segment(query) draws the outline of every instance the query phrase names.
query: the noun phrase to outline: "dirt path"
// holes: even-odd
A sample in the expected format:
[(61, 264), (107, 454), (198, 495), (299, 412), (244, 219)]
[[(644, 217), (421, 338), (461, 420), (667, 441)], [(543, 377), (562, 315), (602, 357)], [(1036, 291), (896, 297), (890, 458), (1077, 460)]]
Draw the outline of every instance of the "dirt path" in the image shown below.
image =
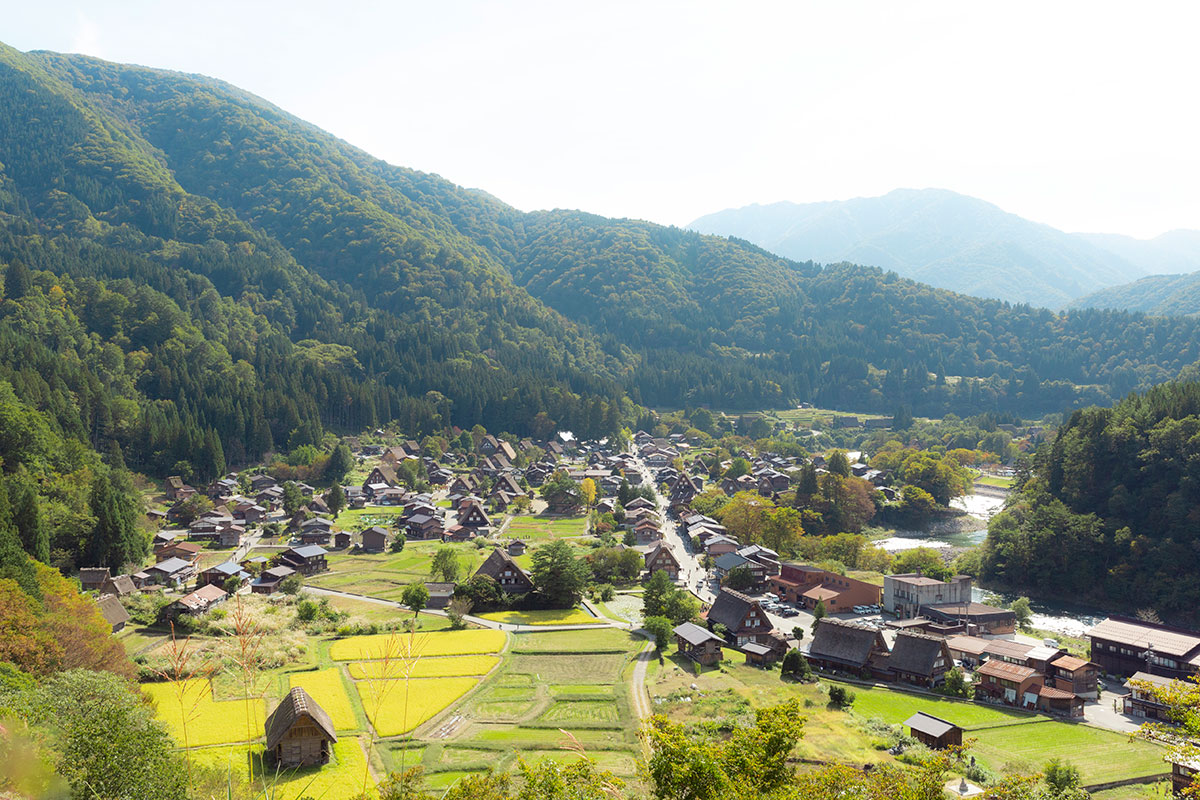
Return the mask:
[(633, 714), (639, 722), (650, 717), (652, 712), (648, 691), (646, 685), (646, 677), (649, 664), (654, 655), (654, 642), (647, 642), (645, 646), (637, 655), (632, 675), (630, 681), (630, 695)]

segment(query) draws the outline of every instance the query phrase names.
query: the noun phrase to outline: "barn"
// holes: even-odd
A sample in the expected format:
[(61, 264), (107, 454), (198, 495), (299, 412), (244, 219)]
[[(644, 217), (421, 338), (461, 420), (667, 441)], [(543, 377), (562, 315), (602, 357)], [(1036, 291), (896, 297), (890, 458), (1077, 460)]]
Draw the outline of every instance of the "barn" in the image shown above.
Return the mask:
[(278, 765), (286, 768), (316, 765), (326, 763), (330, 756), (330, 745), (337, 742), (337, 738), (333, 724), (327, 713), (300, 686), (292, 689), (266, 720), (265, 729), (267, 750), (272, 753)]

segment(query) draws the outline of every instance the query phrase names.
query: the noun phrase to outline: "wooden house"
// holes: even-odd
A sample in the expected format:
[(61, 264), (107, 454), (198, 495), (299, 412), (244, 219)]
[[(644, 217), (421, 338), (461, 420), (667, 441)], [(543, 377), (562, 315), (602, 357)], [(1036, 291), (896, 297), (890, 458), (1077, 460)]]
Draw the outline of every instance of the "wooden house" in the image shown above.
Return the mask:
[(772, 624), (766, 614), (755, 600), (739, 592), (722, 587), (707, 615), (707, 621), (711, 630), (717, 623), (724, 626), (731, 640), (740, 647), (749, 642), (765, 641), (772, 628)]
[(106, 581), (110, 579), (110, 569), (107, 567), (86, 567), (80, 569), (79, 577), (82, 591), (100, 591)]
[(440, 539), (444, 532), (443, 521), (435, 516), (424, 514), (414, 514), (408, 518), (405, 523), (407, 534), (407, 538), (419, 540)]
[(1049, 661), (1047, 672), (1047, 683), (1055, 687), (1085, 698), (1094, 698), (1098, 697), (1099, 673), (1099, 666), (1093, 662), (1075, 657), (1064, 653)]
[(173, 604), (172, 609), (175, 613), (197, 614), (204, 613), (227, 599), (229, 595), (225, 590), (216, 585), (207, 584), (186, 595), (178, 600)]
[(390, 533), (387, 529), (380, 526), (373, 526), (363, 530), (360, 536), (361, 546), (364, 552), (371, 552), (375, 553), (382, 552), (387, 548), (390, 537)]
[(675, 637), (678, 650), (681, 654), (702, 665), (711, 665), (720, 662), (722, 655), (722, 639), (710, 631), (693, 623), (689, 622), (675, 627), (672, 631)]
[(918, 712), (902, 723), (910, 729), (910, 735), (930, 749), (945, 749), (949, 747), (962, 745), (962, 729), (952, 723), (924, 712)]
[(1170, 678), (1183, 678), (1200, 673), (1200, 633), (1123, 617), (1109, 617), (1088, 631), (1091, 642), (1090, 658), (1106, 673), (1128, 676), (1140, 670)]
[(810, 663), (818, 669), (847, 671), (860, 674), (873, 672), (877, 664), (888, 655), (888, 647), (881, 631), (863, 624), (825, 617), (818, 622), (807, 656)]
[(350, 547), (352, 543), (352, 535), (346, 531), (336, 531), (333, 536), (333, 546), (338, 549), (345, 549)]
[(326, 558), (328, 552), (318, 545), (304, 545), (291, 548), (283, 553), (280, 558), (281, 564), (287, 566), (304, 575), (310, 575), (322, 572), (328, 569)]
[(511, 556), (520, 556), (524, 554), (527, 548), (527, 544), (523, 541), (518, 539), (509, 542), (506, 549)]
[(1148, 719), (1169, 722), (1168, 706), (1159, 699), (1155, 690), (1183, 689), (1182, 683), (1177, 679), (1164, 677), (1144, 672), (1136, 672), (1123, 686), (1130, 692), (1122, 698), (1123, 714)]
[(534, 589), (532, 581), (528, 575), (513, 559), (506, 550), (495, 549), (474, 574), (479, 575), (486, 575), (494, 579), (504, 592), (514, 594), (526, 593)]
[(263, 571), (258, 578), (251, 585), (251, 593), (271, 595), (278, 590), (281, 582), (297, 572), (292, 568), (287, 566), (277, 566)]
[(302, 687), (294, 687), (265, 721), (266, 750), (272, 754), (278, 766), (284, 768), (312, 766), (327, 763), (330, 757), (332, 744), (337, 743), (337, 736), (331, 718)]
[(130, 619), (130, 616), (116, 595), (104, 595), (98, 599), (97, 604), (99, 612), (111, 629), (111, 633), (116, 633), (123, 629)]
[(680, 564), (670, 549), (663, 542), (659, 542), (644, 555), (647, 572), (651, 575), (661, 570), (665, 572), (673, 580), (677, 580), (680, 572)]
[(895, 680), (906, 683), (931, 688), (944, 682), (945, 674), (954, 664), (945, 639), (909, 631), (900, 631), (897, 635), (887, 659), (887, 667)]
[(481, 505), (473, 503), (465, 508), (460, 510), (458, 514), (458, 523), (462, 526), (479, 530), (489, 528), (491, 524), (487, 514)]
[(455, 583), (438, 583), (426, 582), (425, 586), (429, 594), (429, 598), (427, 604), (427, 608), (434, 609), (443, 609), (447, 607), (453, 598), (455, 587)]
[(242, 585), (250, 578), (249, 574), (236, 562), (230, 561), (221, 564), (215, 565), (199, 573), (197, 580), (197, 586), (213, 585), (223, 587), (230, 578), (237, 578)]
[(168, 558), (146, 569), (149, 583), (160, 585), (181, 585), (191, 578), (195, 571), (193, 563), (180, 558)]
[(1191, 759), (1179, 755), (1167, 757), (1172, 766), (1171, 773), (1172, 793), (1177, 796), (1182, 796), (1185, 790), (1200, 783), (1200, 759)]
[(105, 580), (98, 592), (102, 595), (113, 595), (118, 597), (122, 597), (133, 594), (137, 591), (137, 587), (132, 578), (128, 575), (119, 575)]

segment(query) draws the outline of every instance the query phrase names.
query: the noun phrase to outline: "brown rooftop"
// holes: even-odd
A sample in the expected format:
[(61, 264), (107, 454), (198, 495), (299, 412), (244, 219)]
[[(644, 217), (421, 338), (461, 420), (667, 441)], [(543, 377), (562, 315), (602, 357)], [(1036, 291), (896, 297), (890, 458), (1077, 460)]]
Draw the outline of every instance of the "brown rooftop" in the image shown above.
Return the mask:
[(995, 659), (986, 662), (977, 670), (977, 674), (1004, 680), (1014, 681), (1019, 683), (1038, 673), (1030, 668)]

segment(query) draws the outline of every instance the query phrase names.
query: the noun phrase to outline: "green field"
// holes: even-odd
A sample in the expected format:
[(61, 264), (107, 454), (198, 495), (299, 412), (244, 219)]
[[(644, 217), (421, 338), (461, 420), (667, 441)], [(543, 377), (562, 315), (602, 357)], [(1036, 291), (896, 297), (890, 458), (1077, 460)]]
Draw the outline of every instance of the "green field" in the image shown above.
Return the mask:
[(488, 553), (468, 543), (447, 545), (434, 541), (408, 542), (401, 553), (359, 554), (333, 553), (328, 558), (329, 571), (311, 577), (306, 581), (313, 586), (398, 601), (405, 587), (412, 583), (431, 580), (429, 569), (434, 553), (439, 547), (452, 546), (458, 550), (462, 576), (473, 574)]
[(587, 517), (556, 517), (540, 515), (536, 516), (514, 516), (505, 531), (505, 536), (509, 538), (522, 539), (530, 543), (562, 538), (585, 536), (587, 532)]
[(1057, 757), (1070, 762), (1080, 770), (1082, 784), (1086, 786), (1129, 778), (1162, 774), (1169, 770), (1163, 760), (1165, 749), (1141, 740), (1130, 740), (1126, 734), (1094, 728), (1083, 724), (1050, 721), (1043, 724), (1008, 725), (983, 729), (970, 734), (978, 738), (971, 752), (994, 770), (1008, 768), (1037, 771), (1051, 758)]
[(610, 652), (621, 653), (636, 649), (642, 640), (628, 632), (617, 628), (598, 628), (594, 630), (564, 631), (554, 631), (513, 634), (510, 651), (514, 653), (597, 653)]
[(1048, 721), (1047, 717), (1040, 717), (1014, 710), (897, 691), (846, 685), (857, 696), (852, 708), (856, 714), (868, 718), (877, 717), (890, 724), (901, 723), (918, 711), (923, 711), (951, 722), (967, 730), (994, 725), (1035, 721)]
[(355, 530), (376, 525), (390, 526), (394, 527), (395, 521), (403, 512), (403, 507), (372, 507), (359, 509), (343, 509), (334, 520), (335, 527), (344, 530)]

